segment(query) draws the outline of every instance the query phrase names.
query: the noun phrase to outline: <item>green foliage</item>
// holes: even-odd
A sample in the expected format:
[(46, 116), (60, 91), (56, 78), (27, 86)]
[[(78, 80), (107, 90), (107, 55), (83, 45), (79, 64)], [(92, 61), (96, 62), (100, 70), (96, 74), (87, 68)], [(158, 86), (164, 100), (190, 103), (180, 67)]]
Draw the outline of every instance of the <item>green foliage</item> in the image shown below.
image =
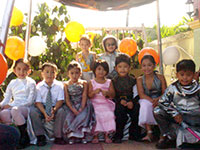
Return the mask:
[[(187, 24), (189, 22), (193, 21), (193, 19), (191, 18), (187, 19), (189, 18), (183, 17), (181, 21), (176, 25), (170, 27), (163, 25), (160, 29), (162, 39), (163, 38), (171, 36), (184, 32), (191, 30)], [(146, 30), (147, 34), (147, 38), (148, 42), (150, 42), (157, 39), (156, 30), (157, 32), (157, 25), (154, 25), (153, 29), (151, 28), (147, 28)]]

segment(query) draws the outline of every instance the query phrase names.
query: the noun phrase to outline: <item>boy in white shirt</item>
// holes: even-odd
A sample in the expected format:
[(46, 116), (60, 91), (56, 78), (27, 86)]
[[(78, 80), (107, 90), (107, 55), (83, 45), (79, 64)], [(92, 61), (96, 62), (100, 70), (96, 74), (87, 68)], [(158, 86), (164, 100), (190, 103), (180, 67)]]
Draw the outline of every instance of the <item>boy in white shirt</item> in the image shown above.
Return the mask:
[(39, 83), (36, 87), (37, 91), (37, 97), (35, 103), (35, 107), (32, 107), (31, 110), (30, 114), (31, 120), (33, 127), (34, 132), (37, 138), (37, 144), (38, 146), (42, 146), (46, 145), (46, 141), (45, 134), (44, 126), (41, 119), (45, 119), (46, 122), (49, 122), (53, 120), (55, 121), (54, 126), (54, 131), (55, 141), (53, 141), (57, 144), (65, 144), (65, 142), (62, 137), (62, 132), (64, 115), (65, 115), (63, 108), (62, 109), (64, 98), (64, 90), (62, 82), (58, 81), (54, 78), (56, 78), (57, 67), (55, 64), (49, 63), (44, 63), (42, 67), (42, 76), (44, 80)]

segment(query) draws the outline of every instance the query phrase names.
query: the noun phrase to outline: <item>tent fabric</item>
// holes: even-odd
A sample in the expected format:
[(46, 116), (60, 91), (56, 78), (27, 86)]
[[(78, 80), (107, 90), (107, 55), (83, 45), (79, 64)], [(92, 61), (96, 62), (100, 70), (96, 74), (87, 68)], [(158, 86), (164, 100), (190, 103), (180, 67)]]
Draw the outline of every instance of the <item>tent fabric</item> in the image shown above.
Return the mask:
[(59, 2), (63, 3), (61, 4), (77, 7), (89, 9), (102, 11), (117, 10), (121, 10), (128, 9), (134, 7), (136, 7), (150, 3), (151, 3), (156, 0), (54, 0)]

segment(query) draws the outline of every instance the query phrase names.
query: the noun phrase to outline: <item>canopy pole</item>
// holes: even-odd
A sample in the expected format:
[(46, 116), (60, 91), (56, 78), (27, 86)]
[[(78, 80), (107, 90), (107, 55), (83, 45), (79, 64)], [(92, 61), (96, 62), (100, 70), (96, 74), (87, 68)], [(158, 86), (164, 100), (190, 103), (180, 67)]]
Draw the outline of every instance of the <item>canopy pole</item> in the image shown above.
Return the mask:
[(126, 18), (126, 27), (130, 26), (129, 25), (129, 13), (130, 13), (128, 8)]
[(158, 45), (158, 51), (160, 58), (160, 62), (159, 69), (161, 74), (165, 73), (163, 71), (163, 66), (162, 51), (162, 42), (161, 38), (160, 25), (160, 17), (159, 4), (159, 0), (156, 0), (157, 4), (157, 31)]
[(27, 62), (28, 60), (28, 53), (29, 43), (31, 28), (31, 20), (32, 6), (32, 0), (29, 0), (29, 6), (28, 19), (26, 29), (25, 45), (25, 50), (24, 61)]
[(1, 41), (4, 46), (4, 48), (2, 45), (0, 48), (0, 53), (3, 54), (4, 54), (5, 45), (6, 45), (7, 36), (9, 28), (10, 21), (12, 14), (13, 9), (15, 0), (7, 0), (6, 6), (4, 12), (4, 14), (2, 22), (2, 28), (0, 38)]

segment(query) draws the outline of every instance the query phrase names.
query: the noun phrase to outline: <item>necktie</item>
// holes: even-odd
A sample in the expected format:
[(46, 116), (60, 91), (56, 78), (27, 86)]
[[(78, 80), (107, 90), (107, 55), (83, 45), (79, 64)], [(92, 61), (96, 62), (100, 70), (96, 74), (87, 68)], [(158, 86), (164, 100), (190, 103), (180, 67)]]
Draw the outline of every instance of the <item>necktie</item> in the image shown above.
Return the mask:
[(48, 86), (47, 89), (48, 87), (48, 91), (46, 99), (46, 103), (45, 110), (48, 116), (51, 116), (52, 102), (51, 91), (51, 87)]

